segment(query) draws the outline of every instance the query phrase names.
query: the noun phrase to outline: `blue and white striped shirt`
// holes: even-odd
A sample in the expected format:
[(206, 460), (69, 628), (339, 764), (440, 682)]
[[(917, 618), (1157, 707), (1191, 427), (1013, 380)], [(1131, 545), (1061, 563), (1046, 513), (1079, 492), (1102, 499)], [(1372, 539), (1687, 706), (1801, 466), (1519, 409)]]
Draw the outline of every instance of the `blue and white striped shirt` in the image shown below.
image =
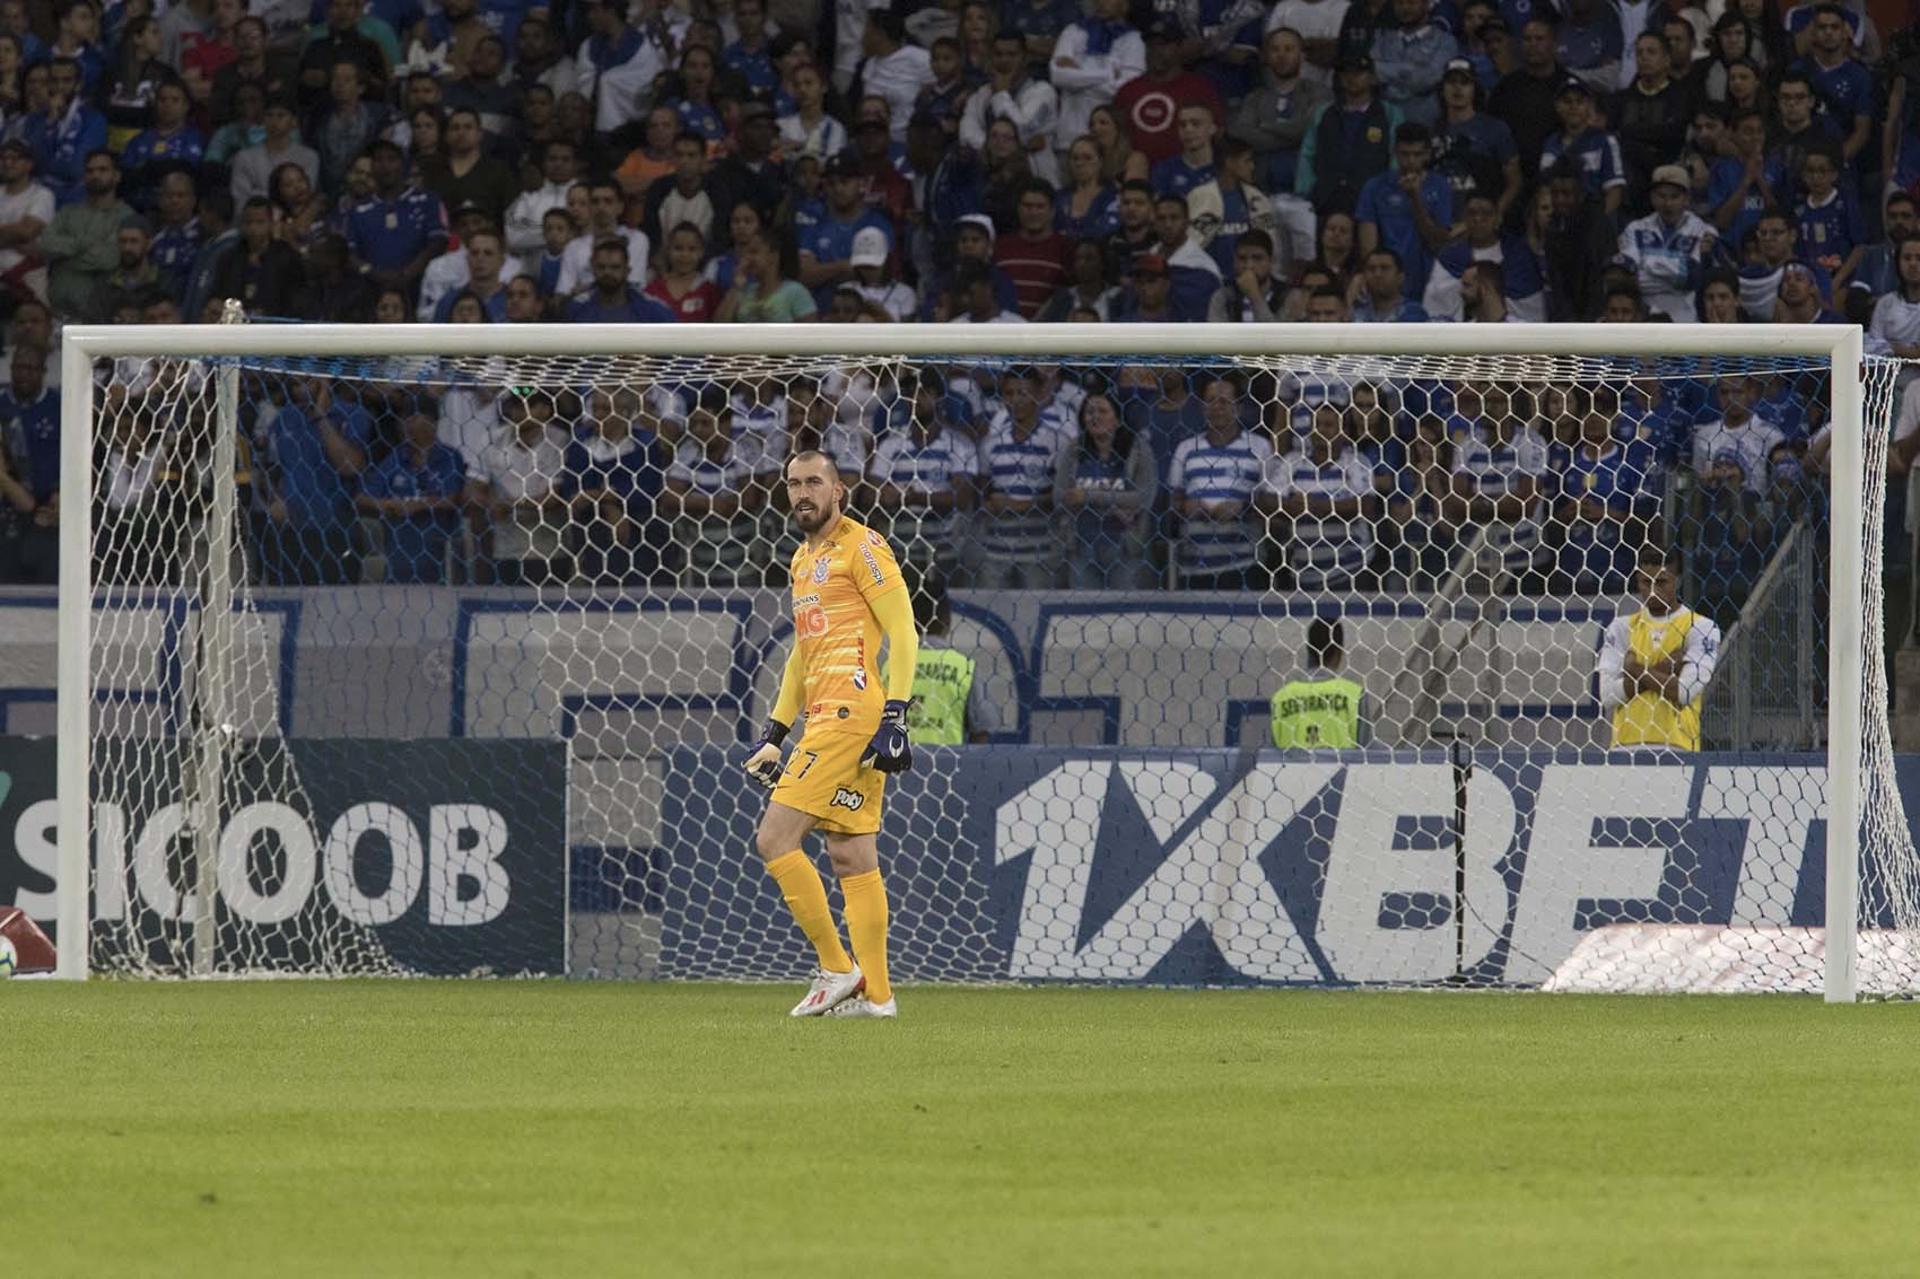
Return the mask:
[(1231, 572), (1253, 567), (1258, 556), (1250, 525), (1251, 503), (1275, 454), (1266, 438), (1241, 430), (1225, 444), (1215, 444), (1205, 433), (1182, 441), (1175, 451), (1167, 482), (1177, 496), (1211, 502), (1240, 502), (1243, 512), (1225, 519), (1199, 515), (1185, 516), (1178, 561), (1183, 572), (1201, 574)]
[[(867, 472), (874, 485), (892, 484), (915, 496), (953, 493), (957, 477), (975, 477), (979, 460), (977, 445), (965, 437), (944, 429), (922, 443), (911, 428), (902, 427), (885, 434), (877, 444)], [(955, 515), (935, 513), (920, 505), (910, 505), (895, 517), (893, 527), (897, 540), (910, 543), (916, 535), (934, 544), (936, 551), (949, 552), (953, 546)]]
[(1061, 550), (1050, 506), (1056, 471), (1061, 455), (1071, 445), (1072, 433), (1052, 413), (1041, 411), (1031, 432), (1019, 439), (1011, 414), (1003, 410), (995, 415), (980, 447), (980, 470), (987, 492), (1040, 503), (1035, 509), (983, 514), (981, 547), (988, 555), (1025, 563), (1057, 560)]
[(1331, 504), (1366, 498), (1373, 492), (1373, 466), (1359, 451), (1344, 445), (1337, 457), (1323, 462), (1315, 461), (1311, 443), (1273, 462), (1268, 468), (1266, 489), (1281, 498), (1298, 495), (1308, 499), (1307, 511), (1293, 519), (1287, 561), (1294, 568), (1299, 586), (1304, 589), (1339, 588), (1365, 567), (1373, 545), (1371, 525), (1364, 509), (1352, 515), (1333, 514)]

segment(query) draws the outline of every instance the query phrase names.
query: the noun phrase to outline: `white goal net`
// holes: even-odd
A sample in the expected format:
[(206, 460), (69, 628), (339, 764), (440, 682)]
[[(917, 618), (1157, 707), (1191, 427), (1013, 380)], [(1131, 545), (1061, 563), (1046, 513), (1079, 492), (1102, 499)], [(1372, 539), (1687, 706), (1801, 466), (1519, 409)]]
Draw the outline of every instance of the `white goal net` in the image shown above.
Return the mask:
[[(1577, 989), (1820, 990), (1828, 939), (1847, 943), (1863, 990), (1905, 992), (1920, 974), (1920, 868), (1900, 800), (1882, 638), (1886, 449), (1905, 368), (1877, 358), (1852, 371), (1803, 342), (1736, 355), (1657, 354), (1646, 332), (1559, 328), (1564, 355), (1486, 349), (1366, 354), (1367, 328), (1344, 330), (1343, 349), (1283, 326), (1255, 354), (1169, 354), (1164, 332), (965, 334), (926, 354), (885, 353), (878, 329), (820, 356), (824, 339), (724, 354), (665, 354), (653, 333), (515, 336), (440, 328), (441, 352), (363, 332), (315, 331), (297, 356), (282, 331), (204, 330), (206, 350), (141, 355), (140, 331), (98, 331), (89, 365), (91, 515), (90, 596), (87, 967), (134, 974), (508, 974), (772, 980), (801, 973), (808, 953), (752, 848), (764, 796), (738, 766), (771, 705), (791, 627), (782, 461), (817, 447), (842, 470), (853, 516), (890, 537), (934, 641), (971, 661), (967, 709), (890, 789), (881, 846), (893, 903), (893, 971), (901, 980), (1503, 985)], [(1859, 756), (1846, 788), (1828, 777), (1836, 730)], [(1858, 894), (1849, 929), (1830, 928), (1828, 893)], [(1835, 797), (1860, 816), (1856, 832), (1826, 833)], [(1857, 860), (1857, 875), (1829, 876), (1829, 847)]]

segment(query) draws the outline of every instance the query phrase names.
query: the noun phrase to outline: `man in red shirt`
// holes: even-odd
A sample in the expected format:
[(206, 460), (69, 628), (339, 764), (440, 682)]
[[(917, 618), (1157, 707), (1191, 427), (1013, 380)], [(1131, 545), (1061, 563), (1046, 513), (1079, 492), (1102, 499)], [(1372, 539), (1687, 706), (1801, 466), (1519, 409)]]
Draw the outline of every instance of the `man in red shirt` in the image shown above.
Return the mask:
[(1021, 190), (1017, 203), (1017, 231), (997, 237), (992, 259), (1014, 283), (1019, 315), (1030, 321), (1069, 278), (1071, 240), (1053, 229), (1053, 189), (1043, 179), (1031, 179)]
[(1178, 110), (1184, 106), (1207, 106), (1218, 124), (1225, 121), (1225, 108), (1211, 80), (1185, 69), (1181, 56), (1182, 30), (1173, 18), (1162, 18), (1150, 24), (1145, 32), (1147, 72), (1119, 87), (1113, 104), (1135, 147), (1152, 163), (1177, 155), (1182, 148), (1177, 126)]

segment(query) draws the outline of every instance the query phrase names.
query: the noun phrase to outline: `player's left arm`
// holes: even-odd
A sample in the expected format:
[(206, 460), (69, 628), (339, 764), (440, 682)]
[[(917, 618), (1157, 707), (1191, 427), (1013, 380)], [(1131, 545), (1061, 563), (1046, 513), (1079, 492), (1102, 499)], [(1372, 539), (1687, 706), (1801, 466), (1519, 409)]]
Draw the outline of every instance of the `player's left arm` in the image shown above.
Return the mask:
[(860, 544), (861, 560), (853, 566), (861, 591), (885, 637), (888, 659), (886, 698), (882, 721), (860, 763), (886, 773), (905, 772), (912, 762), (907, 726), (907, 711), (917, 666), (918, 639), (909, 598), (891, 550), (882, 538), (871, 536)]

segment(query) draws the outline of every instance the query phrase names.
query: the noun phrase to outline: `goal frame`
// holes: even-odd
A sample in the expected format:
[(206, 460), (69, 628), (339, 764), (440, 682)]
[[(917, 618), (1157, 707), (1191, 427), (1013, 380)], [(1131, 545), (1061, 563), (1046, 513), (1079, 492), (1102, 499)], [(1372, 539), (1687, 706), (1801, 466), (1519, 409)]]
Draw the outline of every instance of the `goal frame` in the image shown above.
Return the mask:
[[(82, 980), (89, 974), (90, 946), (71, 942), (90, 933), (92, 503), (96, 360), (117, 357), (635, 356), (1047, 357), (1528, 355), (1786, 357), (1826, 359), (1831, 373), (1832, 403), (1827, 800), (1823, 989), (1826, 1002), (1852, 1003), (1857, 997), (1858, 840), (1861, 822), (1864, 525), (1863, 334), (1852, 325), (1504, 324), (1201, 324), (1059, 324), (1038, 333), (1024, 326), (722, 325), (239, 325), (71, 326), (61, 333), (61, 493), (57, 643), (58, 979)], [(229, 494), (232, 468), (214, 474)], [(223, 416), (235, 402), (229, 392), (218, 401)]]

